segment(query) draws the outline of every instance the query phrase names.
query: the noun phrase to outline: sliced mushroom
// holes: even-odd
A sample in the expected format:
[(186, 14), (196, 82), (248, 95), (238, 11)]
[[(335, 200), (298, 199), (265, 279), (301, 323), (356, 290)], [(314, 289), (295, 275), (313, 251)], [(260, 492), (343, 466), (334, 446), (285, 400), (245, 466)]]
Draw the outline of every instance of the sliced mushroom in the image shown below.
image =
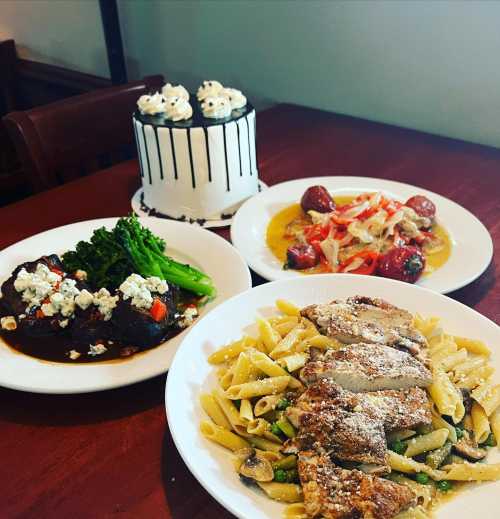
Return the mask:
[(465, 415), (470, 414), (473, 402), (471, 396), (471, 392), (469, 389), (461, 388), (462, 398), (463, 396), (463, 402), (465, 410)]
[(469, 460), (474, 461), (478, 461), (482, 459), (487, 455), (487, 451), (485, 449), (479, 448), (477, 442), (471, 438), (468, 438), (464, 436), (464, 437), (455, 443), (453, 447), (458, 454), (463, 457)]
[(260, 482), (268, 482), (274, 480), (274, 471), (270, 462), (258, 453), (254, 452), (254, 454), (248, 457), (240, 466), (239, 473), (244, 476)]

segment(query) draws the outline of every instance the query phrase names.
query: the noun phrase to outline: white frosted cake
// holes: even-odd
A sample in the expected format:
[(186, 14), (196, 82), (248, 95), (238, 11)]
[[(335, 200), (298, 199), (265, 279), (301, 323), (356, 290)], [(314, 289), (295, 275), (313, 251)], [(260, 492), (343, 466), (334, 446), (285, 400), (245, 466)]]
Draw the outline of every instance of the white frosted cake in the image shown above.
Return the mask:
[(253, 107), (239, 90), (224, 88), (218, 81), (205, 81), (198, 90), (197, 95), (191, 95), (181, 86), (164, 85), (161, 93), (141, 97), (138, 101), (138, 109), (133, 115), (133, 123), (139, 158), (142, 187), (141, 208), (149, 214), (190, 221), (201, 220), (218, 220), (231, 217), (244, 200), (258, 192), (258, 174), (256, 154), (256, 115)]

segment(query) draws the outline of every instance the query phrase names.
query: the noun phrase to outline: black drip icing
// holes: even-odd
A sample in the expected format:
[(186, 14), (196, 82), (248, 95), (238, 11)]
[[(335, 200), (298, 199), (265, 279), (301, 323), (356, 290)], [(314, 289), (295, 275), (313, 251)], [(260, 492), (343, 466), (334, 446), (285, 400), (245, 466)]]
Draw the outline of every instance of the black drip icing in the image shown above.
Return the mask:
[(160, 149), (158, 134), (158, 128), (154, 126), (154, 130), (157, 148), (158, 154), (158, 160), (160, 168), (160, 177), (163, 181), (164, 176), (163, 171), (161, 154)]
[(147, 163), (148, 167), (148, 171), (149, 183), (152, 184), (152, 179), (150, 163), (148, 149), (145, 133), (145, 127), (143, 124), (142, 129), (143, 139), (144, 143), (144, 147), (146, 155)]
[(194, 190), (196, 187), (195, 175), (194, 168), (192, 152), (191, 135), (191, 130), (192, 129), (188, 128), (187, 132), (188, 148), (189, 154), (190, 168), (191, 170), (192, 186)]
[(173, 136), (173, 131), (170, 127), (169, 129), (169, 133), (171, 146), (173, 162), (174, 170), (174, 177), (176, 181), (178, 178), (177, 162), (176, 159), (175, 148)]
[(224, 153), (225, 160), (226, 178), (227, 190), (229, 193), (230, 189), (230, 182), (229, 178), (228, 159), (227, 151), (226, 132), (226, 126), (227, 125), (223, 124), (223, 133)]
[(250, 175), (252, 175), (252, 164), (251, 155), (250, 136), (249, 127), (248, 118), (245, 118), (246, 123), (247, 127), (248, 148), (249, 154), (249, 165)]
[(208, 169), (208, 176), (209, 182), (212, 182), (211, 161), (210, 156), (209, 144), (208, 137), (208, 130), (207, 128), (203, 128), (205, 139), (207, 157)]
[(240, 177), (244, 176), (243, 175), (242, 168), (241, 154), (240, 137), (240, 130), (238, 122), (236, 122), (237, 133), (238, 147), (238, 155), (239, 161)]

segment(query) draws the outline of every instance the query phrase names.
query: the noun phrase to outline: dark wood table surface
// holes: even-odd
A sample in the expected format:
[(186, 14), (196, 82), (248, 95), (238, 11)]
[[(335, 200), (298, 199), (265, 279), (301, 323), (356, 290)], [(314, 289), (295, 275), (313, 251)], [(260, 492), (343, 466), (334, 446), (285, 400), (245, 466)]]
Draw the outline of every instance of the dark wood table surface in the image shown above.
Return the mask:
[[(168, 429), (164, 405), (165, 375), (125, 388), (95, 394), (59, 396), (24, 393), (0, 388), (0, 518), (158, 518), (221, 519), (231, 517), (191, 476), (176, 450)], [(292, 179), (310, 176), (337, 175), (371, 176), (411, 183), (450, 198), (473, 212), (489, 229), (495, 244), (495, 258), (486, 271), (476, 282), (450, 295), (499, 323), (500, 318), (500, 150), (290, 105), (281, 105), (258, 114), (258, 153), (260, 176), (269, 185)], [(87, 219), (125, 215), (130, 211), (130, 198), (139, 185), (137, 161), (130, 161), (0, 209), (0, 249), (36, 233), (58, 226)], [(229, 231), (225, 229), (218, 232), (228, 239)], [(263, 282), (255, 276), (254, 283)]]

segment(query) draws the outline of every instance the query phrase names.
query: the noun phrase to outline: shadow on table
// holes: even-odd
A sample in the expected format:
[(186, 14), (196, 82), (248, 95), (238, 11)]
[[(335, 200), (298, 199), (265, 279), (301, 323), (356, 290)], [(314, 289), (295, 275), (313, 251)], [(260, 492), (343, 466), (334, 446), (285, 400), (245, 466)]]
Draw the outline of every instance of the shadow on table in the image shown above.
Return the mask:
[(173, 518), (206, 519), (206, 518), (229, 519), (234, 517), (213, 499), (203, 488), (189, 471), (177, 450), (167, 426), (164, 434), (162, 448), (162, 479), (165, 498)]
[(122, 388), (94, 393), (70, 395), (48, 395), (23, 392), (0, 388), (0, 420), (19, 424), (59, 426), (93, 424), (117, 419), (137, 414), (160, 405), (164, 405), (165, 374), (149, 380)]
[(470, 307), (474, 308), (486, 295), (495, 285), (495, 266), (492, 260), (484, 273), (480, 277), (470, 284), (446, 295)]

